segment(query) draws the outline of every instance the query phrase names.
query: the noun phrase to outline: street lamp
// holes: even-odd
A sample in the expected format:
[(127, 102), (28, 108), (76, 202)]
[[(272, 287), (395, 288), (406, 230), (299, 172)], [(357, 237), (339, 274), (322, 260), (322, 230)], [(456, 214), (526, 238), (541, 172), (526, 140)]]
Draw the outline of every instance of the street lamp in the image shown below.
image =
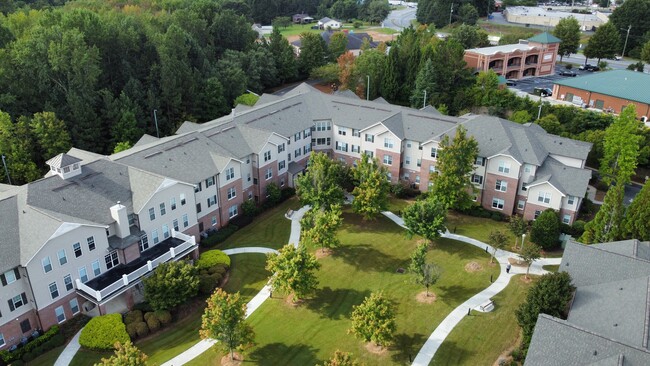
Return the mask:
[(369, 100), (370, 83), (370, 77), (371, 76), (367, 75), (367, 100)]
[(453, 2), (451, 3), (450, 14), (449, 20), (449, 24), (450, 26), (452, 22), (453, 8)]
[(522, 242), (521, 249), (523, 252), (525, 238), (526, 236), (526, 234), (522, 234)]
[(158, 111), (155, 109), (153, 110), (155, 125), (157, 136), (159, 139), (160, 135), (159, 137), (159, 132), (157, 118), (156, 112)]

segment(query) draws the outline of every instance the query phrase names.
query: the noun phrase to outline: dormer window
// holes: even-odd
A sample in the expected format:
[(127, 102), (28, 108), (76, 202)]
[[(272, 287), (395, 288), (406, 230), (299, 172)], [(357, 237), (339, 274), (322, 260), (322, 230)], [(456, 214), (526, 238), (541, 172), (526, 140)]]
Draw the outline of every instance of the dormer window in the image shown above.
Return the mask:
[(76, 176), (82, 173), (81, 166), (81, 160), (77, 158), (64, 153), (56, 156), (48, 160), (46, 164), (50, 166), (50, 170), (60, 176), (61, 178), (66, 179)]

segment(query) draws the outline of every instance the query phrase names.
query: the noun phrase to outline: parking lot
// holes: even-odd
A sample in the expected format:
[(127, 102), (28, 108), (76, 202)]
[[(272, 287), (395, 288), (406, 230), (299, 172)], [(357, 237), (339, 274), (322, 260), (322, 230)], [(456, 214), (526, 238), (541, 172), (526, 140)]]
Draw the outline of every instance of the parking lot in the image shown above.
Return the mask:
[[(533, 92), (535, 88), (548, 88), (553, 89), (553, 86), (556, 81), (564, 79), (570, 76), (562, 76), (558, 74), (565, 68), (556, 66), (556, 71), (555, 75), (551, 75), (539, 77), (530, 77), (522, 79), (516, 81), (517, 85), (515, 86), (510, 86), (510, 88), (516, 89), (530, 94), (534, 94)], [(579, 70), (576, 68), (571, 69), (576, 73), (578, 77), (582, 75), (588, 75), (592, 73), (588, 71)]]

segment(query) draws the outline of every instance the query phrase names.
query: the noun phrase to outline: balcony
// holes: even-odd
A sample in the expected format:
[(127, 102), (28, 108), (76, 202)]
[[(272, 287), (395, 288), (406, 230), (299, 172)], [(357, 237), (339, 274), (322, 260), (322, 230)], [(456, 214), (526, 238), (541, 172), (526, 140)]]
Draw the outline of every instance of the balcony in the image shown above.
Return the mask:
[(82, 296), (90, 300), (99, 304), (105, 303), (131, 287), (156, 268), (159, 264), (182, 258), (197, 248), (197, 245), (194, 237), (176, 231), (172, 231), (172, 236), (143, 252), (139, 258), (126, 264), (121, 264), (83, 284), (79, 279), (75, 280), (77, 292)]

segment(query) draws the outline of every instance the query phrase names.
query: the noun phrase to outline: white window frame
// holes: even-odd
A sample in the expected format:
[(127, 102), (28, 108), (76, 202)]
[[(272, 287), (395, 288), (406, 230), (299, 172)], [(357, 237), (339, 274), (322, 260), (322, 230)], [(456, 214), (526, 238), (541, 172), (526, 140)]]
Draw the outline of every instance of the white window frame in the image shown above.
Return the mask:
[(498, 172), (506, 174), (508, 174), (510, 173), (511, 165), (509, 162), (501, 161), (500, 160), (498, 168)]
[(116, 250), (113, 250), (104, 256), (104, 258), (107, 270), (109, 270), (118, 265), (119, 265), (119, 255), (118, 255)]
[(157, 229), (153, 229), (152, 232), (152, 237), (154, 246), (160, 242), (160, 240)]
[(370, 134), (365, 134), (365, 141), (368, 142), (374, 143), (374, 135)]
[[(79, 314), (80, 310), (77, 298), (74, 298), (69, 301), (69, 303), (70, 309), (73, 315)], [(76, 311), (74, 310), (76, 307)]]
[(266, 162), (270, 160), (271, 160), (271, 151), (269, 150), (265, 152), (264, 153), (263, 158), (264, 156), (264, 162)]
[(393, 159), (392, 155), (386, 154), (385, 154), (383, 158), (383, 163), (386, 165), (392, 165), (393, 161)]
[(189, 219), (187, 214), (183, 214), (182, 217), (183, 223), (183, 227), (186, 228), (189, 226)]
[(166, 207), (164, 202), (163, 202), (159, 204), (160, 211), (160, 215), (161, 217), (165, 215), (166, 213)]
[(184, 206), (186, 203), (186, 198), (184, 193), (182, 193), (181, 192), (180, 197), (181, 206)]
[(59, 297), (60, 293), (59, 295), (58, 287), (56, 282), (53, 282), (49, 284), (48, 287), (50, 293), (51, 299), (55, 299)]
[(234, 167), (229, 167), (231, 168), (226, 169), (226, 179), (227, 181), (230, 180), (234, 178)]
[(282, 170), (286, 168), (286, 162), (287, 161), (283, 160), (279, 162), (278, 163), (278, 170)]
[(4, 273), (6, 283), (8, 285), (16, 281), (17, 279), (14, 270), (11, 270)]
[(59, 261), (60, 266), (67, 264), (67, 255), (65, 249), (61, 249), (57, 252), (57, 256)]
[(93, 272), (94, 277), (101, 275), (101, 266), (99, 260), (96, 260), (91, 263), (91, 268)]
[(87, 270), (85, 266), (83, 266), (78, 269), (79, 278), (82, 283), (84, 283), (88, 281), (88, 275)]
[(265, 180), (268, 180), (272, 178), (273, 174), (272, 175), (273, 171), (272, 168), (268, 168), (266, 171), (265, 176)]
[(432, 147), (431, 150), (431, 157), (435, 159), (439, 158), (438, 157), (439, 152), (437, 148), (436, 147)]
[(5, 346), (3, 345), (7, 345), (6, 344), (3, 333), (0, 333), (0, 347)]
[(492, 201), (492, 208), (499, 210), (503, 210), (503, 209), (505, 205), (505, 201), (502, 199), (494, 197)]
[(155, 218), (155, 210), (153, 207), (148, 209), (149, 213), (150, 221), (151, 221), (155, 220), (156, 216)]
[(140, 251), (142, 252), (148, 249), (149, 247), (148, 235), (145, 232), (141, 237), (139, 241), (139, 243)]
[(75, 256), (75, 258), (78, 258), (82, 256), (83, 255), (83, 251), (79, 242), (73, 244), (73, 252)]
[(230, 219), (237, 216), (238, 214), (238, 209), (237, 205), (233, 205), (235, 206), (231, 206), (228, 211), (229, 217)]
[(52, 271), (53, 269), (53, 268), (50, 257), (48, 256), (47, 256), (42, 259), (42, 266), (44, 273), (48, 273)]
[(172, 227), (175, 231), (179, 231), (180, 228), (178, 219), (174, 219), (172, 222)]
[(391, 139), (387, 137), (384, 140), (384, 147), (387, 148), (393, 149), (394, 147), (394, 141)]
[(64, 276), (64, 286), (66, 290), (66, 291), (70, 291), (74, 289), (74, 287), (72, 279), (70, 274), (68, 274)]
[(507, 181), (501, 180), (496, 180), (495, 186), (495, 190), (498, 191), (503, 192), (507, 192)]
[(227, 191), (227, 198), (228, 200), (232, 200), (232, 199), (236, 198), (236, 188), (234, 187), (229, 187)]
[(562, 223), (567, 224), (569, 224), (571, 219), (571, 215), (567, 214), (565, 214), (562, 219)]
[(523, 210), (525, 206), (525, 200), (518, 200), (517, 207), (518, 210)]
[(551, 200), (552, 196), (550, 192), (539, 192), (538, 195), (538, 202), (549, 204)]
[(577, 197), (569, 195), (567, 198), (567, 204), (570, 205), (574, 205), (575, 203), (575, 198)]
[(478, 174), (472, 174), (471, 179), (472, 183), (481, 185), (483, 182), (483, 176)]
[(172, 197), (170, 200), (170, 207), (172, 211), (176, 209), (177, 208), (176, 201), (176, 197)]
[(94, 236), (89, 236), (91, 237), (87, 237), (87, 244), (89, 251), (94, 251), (92, 250), (96, 249), (96, 245), (95, 241)]
[[(63, 306), (60, 306), (54, 309), (55, 315), (56, 318), (58, 323), (60, 324), (66, 321), (65, 311), (64, 310)], [(59, 318), (62, 316), (62, 319)]]

